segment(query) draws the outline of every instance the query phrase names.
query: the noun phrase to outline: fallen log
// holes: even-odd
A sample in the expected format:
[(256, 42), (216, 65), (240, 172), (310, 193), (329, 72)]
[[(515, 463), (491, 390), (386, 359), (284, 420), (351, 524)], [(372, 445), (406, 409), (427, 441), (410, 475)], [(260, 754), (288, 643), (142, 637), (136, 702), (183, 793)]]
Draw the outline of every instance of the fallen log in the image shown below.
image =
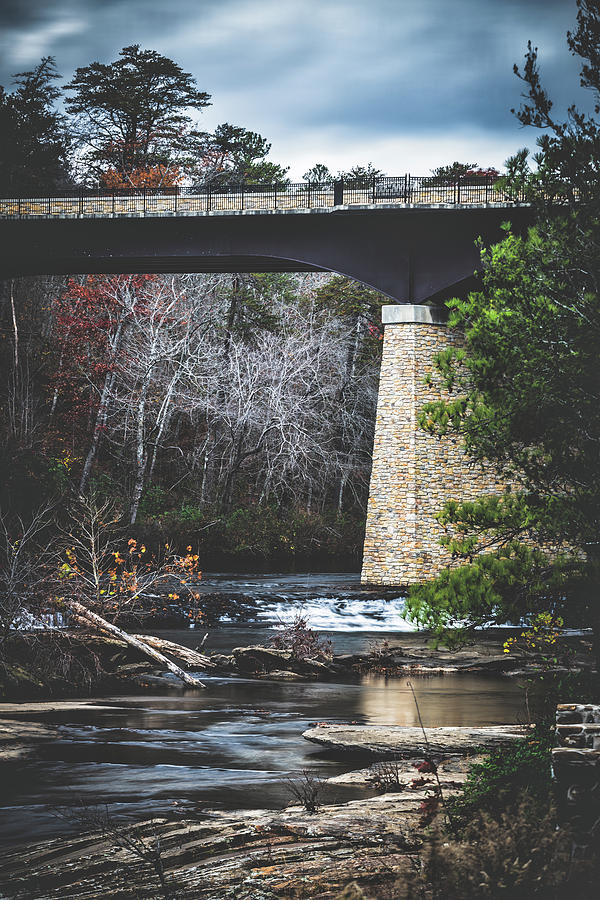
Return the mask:
[(136, 634), (131, 636), (142, 641), (149, 646), (180, 659), (189, 665), (201, 668), (214, 668), (215, 664), (209, 657), (192, 649), (153, 635), (140, 634)]
[(186, 672), (143, 640), (131, 635), (112, 624), (77, 601), (68, 599), (67, 604), (87, 625), (91, 624), (100, 629), (118, 637), (123, 641), (137, 649), (141, 653), (155, 660), (165, 667), (189, 686), (201, 688), (207, 687), (197, 677)]

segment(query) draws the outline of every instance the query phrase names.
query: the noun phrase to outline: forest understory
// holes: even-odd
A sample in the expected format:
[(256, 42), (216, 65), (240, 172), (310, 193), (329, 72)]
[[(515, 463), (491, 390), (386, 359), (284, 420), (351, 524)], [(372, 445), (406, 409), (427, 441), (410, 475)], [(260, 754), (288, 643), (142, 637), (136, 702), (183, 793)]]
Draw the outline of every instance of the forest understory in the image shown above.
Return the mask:
[(376, 403), (381, 331), (378, 322), (382, 296), (340, 276), (253, 275), (137, 276), (30, 277), (3, 283), (1, 293), (2, 339), (0, 363), (8, 393), (0, 419), (0, 464), (5, 475), (0, 490), (0, 505), (7, 534), (12, 535), (19, 517), (24, 523), (49, 506), (59, 522), (73, 497), (92, 493), (100, 503), (108, 502), (130, 535), (154, 551), (167, 540), (180, 548), (192, 545), (204, 569), (261, 571), (311, 568), (357, 570), (360, 564)]

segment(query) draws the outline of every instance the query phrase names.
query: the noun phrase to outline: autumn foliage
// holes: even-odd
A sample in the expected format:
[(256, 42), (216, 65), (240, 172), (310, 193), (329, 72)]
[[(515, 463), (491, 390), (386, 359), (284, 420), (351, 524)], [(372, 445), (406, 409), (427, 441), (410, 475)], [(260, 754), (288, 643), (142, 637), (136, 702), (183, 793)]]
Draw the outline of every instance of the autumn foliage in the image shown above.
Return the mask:
[(178, 167), (157, 164), (135, 169), (125, 172), (112, 168), (102, 173), (101, 178), (101, 186), (112, 192), (134, 190), (163, 190), (174, 188), (182, 183), (183, 175)]
[(120, 532), (120, 520), (117, 510), (109, 503), (99, 503), (94, 495), (80, 498), (74, 511), (72, 524), (65, 532), (65, 541), (53, 580), (53, 602), (60, 610), (72, 598), (82, 603), (89, 609), (115, 622), (124, 617), (130, 619), (142, 611), (144, 597), (158, 590), (165, 600), (178, 600), (182, 590), (194, 618), (201, 618), (197, 608), (200, 597), (197, 587), (201, 579), (198, 556), (189, 545), (184, 554), (177, 554), (167, 542), (159, 555), (151, 553), (144, 544), (132, 537), (126, 539)]
[(54, 301), (53, 307), (58, 355), (58, 365), (53, 378), (53, 383), (60, 419), (71, 431), (80, 434), (87, 432), (99, 405), (104, 383), (114, 369), (122, 331), (127, 318), (127, 311), (132, 299), (156, 276), (146, 275), (126, 275), (104, 276), (91, 275), (80, 281), (71, 279), (62, 295)]

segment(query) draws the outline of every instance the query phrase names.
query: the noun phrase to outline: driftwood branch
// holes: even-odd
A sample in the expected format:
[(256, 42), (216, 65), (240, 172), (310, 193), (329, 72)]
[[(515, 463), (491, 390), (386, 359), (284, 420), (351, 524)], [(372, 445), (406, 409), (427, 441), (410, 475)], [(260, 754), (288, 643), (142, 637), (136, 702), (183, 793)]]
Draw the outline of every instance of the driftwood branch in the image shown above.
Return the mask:
[(214, 668), (215, 664), (209, 657), (197, 651), (173, 642), (153, 635), (139, 634), (134, 634), (132, 637), (141, 641), (151, 647), (159, 651), (166, 653), (179, 659), (189, 665), (204, 669), (207, 668)]
[(68, 599), (67, 605), (82, 619), (87, 623), (116, 636), (128, 644), (134, 647), (143, 654), (155, 660), (168, 669), (186, 684), (195, 687), (202, 688), (206, 687), (197, 677), (186, 672), (169, 659), (145, 642), (147, 637), (142, 640), (138, 637), (131, 635), (112, 624), (77, 601)]

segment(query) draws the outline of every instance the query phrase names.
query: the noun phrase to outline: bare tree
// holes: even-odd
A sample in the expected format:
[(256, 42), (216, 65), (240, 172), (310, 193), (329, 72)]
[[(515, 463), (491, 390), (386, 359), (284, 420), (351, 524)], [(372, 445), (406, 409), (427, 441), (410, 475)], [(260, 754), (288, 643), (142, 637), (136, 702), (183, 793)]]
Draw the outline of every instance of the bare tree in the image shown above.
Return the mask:
[(54, 543), (48, 535), (48, 527), (52, 519), (53, 509), (51, 505), (46, 505), (35, 511), (28, 520), (0, 512), (0, 648), (14, 630), (24, 627), (29, 627), (44, 610), (48, 570), (55, 558)]
[(70, 823), (76, 823), (80, 829), (97, 834), (106, 840), (111, 850), (118, 849), (124, 851), (130, 859), (139, 861), (156, 877), (164, 900), (176, 900), (176, 887), (166, 871), (163, 854), (164, 850), (157, 820), (152, 819), (135, 824), (120, 823), (113, 815), (108, 805), (89, 806), (82, 803), (81, 806), (60, 808), (55, 812), (59, 817)]

